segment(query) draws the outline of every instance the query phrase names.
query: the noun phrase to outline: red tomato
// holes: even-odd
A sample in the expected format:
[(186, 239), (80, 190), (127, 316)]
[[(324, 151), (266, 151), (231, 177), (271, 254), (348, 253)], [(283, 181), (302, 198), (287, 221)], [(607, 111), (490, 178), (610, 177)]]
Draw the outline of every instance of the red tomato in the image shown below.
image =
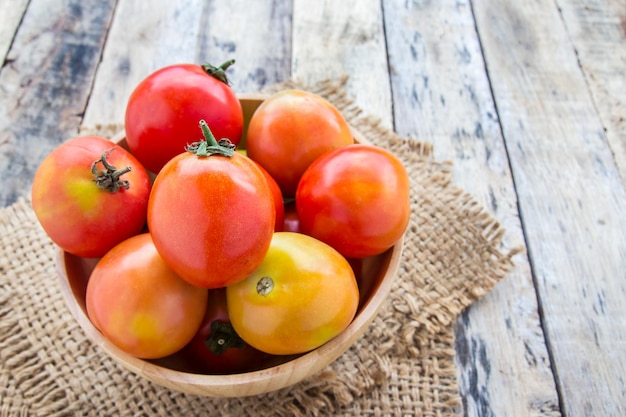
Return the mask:
[(341, 333), (350, 323), (355, 316), (359, 300), (359, 292), (353, 271), (347, 260), (331, 247), (307, 235), (289, 232), (276, 232), (273, 237), (270, 248), (261, 265), (246, 279), (226, 288), (228, 309), (232, 325), (243, 340), (257, 349), (270, 354), (278, 355), (303, 353), (319, 347)]
[(51, 240), (67, 252), (84, 257), (94, 258), (103, 256), (109, 249), (127, 238), (140, 232), (146, 222), (146, 213), (151, 182), (146, 171), (133, 155), (105, 138), (90, 136), (85, 136), (72, 139), (60, 145), (47, 156), (38, 168), (32, 186), (32, 206), (39, 221)]
[(241, 106), (233, 90), (228, 86), (224, 71), (233, 61), (229, 61), (216, 68), (209, 65), (179, 64), (162, 68), (151, 74), (138, 85), (130, 96), (126, 109), (125, 120), (126, 137), (130, 150), (145, 167), (157, 174), (167, 161), (184, 151), (187, 144), (198, 140), (197, 122), (202, 119), (206, 120), (218, 139), (227, 138), (236, 145), (240, 142), (243, 128), (243, 114)]
[(232, 327), (228, 313), (226, 299), (226, 292), (225, 288), (209, 290), (207, 309), (203, 320), (197, 333), (184, 349), (183, 353), (195, 371), (208, 374), (229, 374), (242, 372), (260, 368), (261, 362), (266, 358), (265, 354), (251, 347), (240, 338)]
[(332, 149), (354, 143), (349, 126), (339, 111), (330, 103), (319, 96), (309, 92), (294, 90), (284, 90), (270, 97), (259, 106), (251, 118), (247, 132), (246, 141), (248, 156), (264, 167), (276, 181), (285, 197), (293, 197), (299, 180), (306, 168), (320, 155)]
[(264, 175), (267, 181), (272, 193), (273, 200), (275, 207), (275, 226), (274, 231), (278, 232), (283, 230), (284, 224), (285, 214), (285, 210), (283, 200), (282, 193), (278, 185), (271, 175), (259, 164), (255, 162), (255, 164), (261, 171)]
[(392, 246), (402, 237), (409, 222), (410, 209), (409, 178), (401, 162), (391, 153), (381, 148), (365, 145), (353, 145), (329, 152), (314, 162), (303, 175), (296, 194), (296, 205), (301, 231), (331, 245), (346, 257), (361, 258), (380, 254)]
[[(273, 199), (275, 207), (276, 216), (275, 221), (275, 231), (282, 231), (284, 226), (285, 211), (282, 193), (278, 185), (271, 175), (259, 164), (253, 161), (257, 167), (261, 170), (265, 177), (272, 192)], [(244, 149), (237, 149), (237, 152), (242, 155), (247, 156), (247, 151)]]
[(194, 286), (179, 278), (165, 263), (156, 250), (149, 234), (145, 233), (130, 238), (111, 249), (96, 265), (87, 284), (86, 301), (87, 313), (94, 326), (101, 331), (108, 340), (129, 354), (140, 358), (151, 359), (164, 357), (179, 351), (187, 344), (198, 330), (207, 306), (207, 290)]
[(205, 133), (211, 142), (197, 142), (191, 150), (176, 157), (166, 164), (155, 179), (148, 206), (148, 225), (158, 251), (172, 269), (184, 279), (195, 285), (206, 288), (216, 288), (228, 285), (243, 279), (259, 265), (268, 249), (275, 224), (275, 208), (270, 188), (263, 174), (250, 159), (230, 149), (229, 156), (218, 154), (203, 156), (202, 148), (206, 150), (218, 147), (205, 124)]

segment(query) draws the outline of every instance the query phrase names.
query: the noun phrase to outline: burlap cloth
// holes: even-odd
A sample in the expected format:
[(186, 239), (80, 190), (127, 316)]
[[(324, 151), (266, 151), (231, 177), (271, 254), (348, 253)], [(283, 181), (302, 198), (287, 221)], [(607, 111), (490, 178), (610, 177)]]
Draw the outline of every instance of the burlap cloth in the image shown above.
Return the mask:
[[(399, 274), (387, 302), (366, 333), (342, 356), (323, 371), (294, 386), (256, 397), (219, 399), (189, 395), (163, 388), (125, 370), (108, 357), (87, 339), (64, 304), (57, 282), (53, 246), (38, 224), (27, 199), (0, 210), (0, 382), (0, 416), (34, 415), (49, 416), (82, 415), (106, 416), (123, 415), (309, 416), (316, 415), (395, 416), (404, 415), (433, 416), (456, 415), (462, 413), (454, 360), (454, 336), (451, 323), (462, 310), (490, 290), (513, 266), (512, 258), (517, 251), (502, 249), (503, 228), (465, 192), (453, 184), (450, 164), (434, 161), (430, 145), (398, 137), (361, 112), (343, 93), (342, 82), (326, 82), (307, 88), (331, 100), (368, 140), (395, 153), (404, 163), (410, 175), (412, 213)], [(274, 88), (298, 86), (292, 82)]]

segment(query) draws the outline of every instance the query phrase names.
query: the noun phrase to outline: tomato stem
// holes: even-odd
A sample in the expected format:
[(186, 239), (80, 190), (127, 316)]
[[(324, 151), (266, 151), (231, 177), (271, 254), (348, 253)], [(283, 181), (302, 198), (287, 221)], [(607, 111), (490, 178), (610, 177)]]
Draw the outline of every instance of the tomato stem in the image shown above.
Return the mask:
[(213, 353), (216, 355), (220, 355), (230, 348), (237, 348), (242, 349), (246, 347), (246, 344), (235, 331), (231, 324), (228, 322), (214, 321), (211, 324), (211, 332), (204, 342), (206, 347)]
[(271, 293), (274, 287), (274, 283), (271, 277), (265, 276), (264, 276), (257, 282), (256, 289), (257, 293), (262, 296), (266, 296)]
[(220, 155), (228, 157), (232, 157), (236, 146), (227, 138), (223, 138), (217, 141), (215, 137), (204, 120), (201, 120), (199, 124), (204, 136), (205, 140), (195, 142), (186, 146), (186, 150), (198, 156), (203, 156)]
[[(133, 169), (129, 166), (119, 169), (109, 163), (107, 159), (111, 151), (116, 148), (114, 147), (103, 152), (100, 159), (93, 162), (91, 166), (91, 171), (94, 176), (93, 180), (100, 189), (114, 193), (120, 190), (120, 188), (129, 189), (130, 185), (129, 181), (120, 179), (121, 176), (131, 171)], [(105, 169), (100, 171), (99, 172), (97, 166), (100, 162)]]
[(235, 63), (235, 59), (230, 59), (217, 67), (209, 63), (202, 64), (202, 67), (208, 75), (209, 75), (228, 85), (229, 83), (226, 73), (227, 68)]

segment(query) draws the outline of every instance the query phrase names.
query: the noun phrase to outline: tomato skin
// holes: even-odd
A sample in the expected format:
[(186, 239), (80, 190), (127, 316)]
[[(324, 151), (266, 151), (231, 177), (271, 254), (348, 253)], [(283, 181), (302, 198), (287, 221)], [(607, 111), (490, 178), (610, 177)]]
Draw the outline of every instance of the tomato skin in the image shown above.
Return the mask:
[[(236, 334), (230, 323), (230, 319), (227, 308), (225, 287), (216, 289), (208, 290), (208, 299), (206, 312), (203, 320), (196, 334), (182, 352), (195, 371), (208, 374), (230, 374), (243, 372), (258, 368), (261, 362), (266, 359), (267, 355), (255, 349), (236, 336), (234, 341), (230, 331)], [(227, 345), (227, 348), (218, 348), (217, 352), (210, 347), (215, 345), (220, 346), (220, 337), (223, 345)], [(217, 333), (212, 332), (212, 328), (217, 329)], [(224, 330), (218, 329), (222, 326)]]
[(329, 150), (355, 143), (348, 124), (339, 111), (330, 103), (321, 97), (309, 92), (297, 90), (284, 90), (266, 99), (257, 109), (251, 118), (247, 132), (246, 141), (248, 156), (264, 167), (276, 181), (280, 187), (284, 197), (293, 197), (301, 176), (308, 166), (319, 156)]
[(154, 173), (158, 173), (168, 160), (185, 151), (185, 145), (201, 138), (197, 129), (198, 120), (204, 119), (211, 127), (217, 139), (228, 138), (236, 145), (240, 141), (243, 129), (243, 114), (241, 106), (233, 90), (225, 83), (208, 74), (199, 64), (175, 64), (155, 71), (138, 84), (128, 100), (125, 116), (126, 137), (130, 150), (145, 167)]
[(207, 304), (207, 290), (193, 286), (180, 278), (169, 268), (158, 254), (148, 233), (144, 233), (132, 237), (119, 244), (100, 259), (91, 275), (87, 285), (86, 304), (88, 316), (94, 325), (110, 341), (124, 351), (139, 358), (150, 359), (160, 358), (177, 352), (189, 342), (196, 332), (202, 320)]
[(373, 146), (356, 144), (329, 152), (314, 162), (302, 177), (296, 195), (296, 206), (302, 232), (329, 244), (345, 256), (351, 258), (362, 258), (380, 254), (395, 244), (403, 235), (409, 222), (410, 208), (409, 178), (400, 160), (387, 150)]
[(219, 288), (244, 279), (262, 260), (269, 246), (275, 223), (275, 209), (270, 188), (263, 174), (250, 159), (236, 152), (230, 157), (216, 155), (202, 157), (186, 152), (169, 161), (157, 176), (154, 182), (148, 205), (148, 226), (158, 251), (177, 274), (192, 284), (206, 288)]
[[(243, 340), (257, 349), (270, 354), (279, 355), (303, 353), (319, 347), (336, 336), (347, 327), (355, 316), (359, 300), (359, 292), (353, 271), (347, 260), (331, 247), (309, 236), (291, 232), (276, 232), (273, 237), (271, 246), (261, 265), (245, 280), (226, 288), (228, 309), (232, 325)], [(268, 294), (261, 293), (269, 276), (273, 287)]]
[[(90, 258), (101, 257), (111, 248), (127, 238), (140, 232), (146, 222), (146, 212), (150, 190), (150, 180), (146, 171), (133, 155), (105, 138), (93, 136), (83, 136), (71, 139), (54, 149), (42, 162), (35, 173), (31, 193), (33, 209), (41, 225), (52, 241), (64, 250), (75, 255)], [(130, 187), (113, 193), (99, 188), (94, 181), (91, 165), (102, 157), (102, 153), (109, 150), (106, 160), (117, 168), (130, 166), (132, 170), (119, 178), (129, 181)], [(96, 168), (100, 171), (105, 168), (99, 163)]]
[(285, 210), (282, 193), (279, 186), (271, 175), (259, 164), (255, 162), (255, 164), (264, 175), (267, 181), (272, 193), (273, 200), (275, 207), (275, 224), (274, 231), (276, 232), (283, 231), (285, 216)]

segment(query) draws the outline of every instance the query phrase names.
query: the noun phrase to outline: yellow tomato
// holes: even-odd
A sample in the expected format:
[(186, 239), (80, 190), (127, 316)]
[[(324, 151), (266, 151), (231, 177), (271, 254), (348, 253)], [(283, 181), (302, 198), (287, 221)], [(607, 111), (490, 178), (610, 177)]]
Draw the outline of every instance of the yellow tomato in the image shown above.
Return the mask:
[(322, 345), (341, 333), (350, 323), (355, 316), (359, 300), (359, 291), (353, 271), (347, 260), (332, 247), (307, 235), (289, 232), (278, 232), (273, 235), (269, 250), (260, 266), (243, 281), (227, 287), (227, 304), (232, 325), (241, 338), (253, 347), (264, 352), (277, 355), (304, 353)]

